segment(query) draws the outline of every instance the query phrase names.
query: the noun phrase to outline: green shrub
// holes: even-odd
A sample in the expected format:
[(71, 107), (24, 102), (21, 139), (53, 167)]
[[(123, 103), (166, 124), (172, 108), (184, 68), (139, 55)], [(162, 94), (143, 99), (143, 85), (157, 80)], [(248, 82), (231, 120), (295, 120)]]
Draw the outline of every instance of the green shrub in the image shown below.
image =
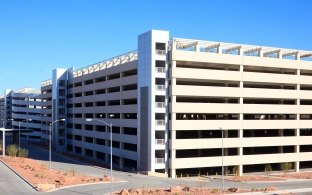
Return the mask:
[(220, 192), (220, 190), (216, 188), (215, 188), (211, 190), (212, 193), (216, 193)]
[(72, 168), (68, 171), (68, 175), (74, 177), (76, 174), (76, 170), (73, 168)]
[(2, 143), (3, 143), (1, 139), (0, 141), (0, 150), (2, 153), (2, 147), (3, 147)]
[(238, 164), (237, 166), (234, 166), (232, 170), (232, 171), (234, 175), (234, 176), (238, 176), (239, 174), (239, 170), (240, 172)]
[(293, 168), (293, 163), (291, 162), (286, 162), (281, 164), (281, 169), (285, 172), (287, 172)]
[(264, 170), (266, 174), (271, 174), (269, 173), (273, 171), (271, 170), (273, 170), (271, 165), (270, 164), (266, 164), (265, 166), (265, 170)]
[(18, 153), (18, 148), (14, 143), (13, 145), (9, 145), (7, 148), (8, 155), (12, 157), (16, 157)]
[(18, 157), (20, 157), (27, 158), (29, 153), (27, 149), (23, 148), (19, 148), (18, 151)]

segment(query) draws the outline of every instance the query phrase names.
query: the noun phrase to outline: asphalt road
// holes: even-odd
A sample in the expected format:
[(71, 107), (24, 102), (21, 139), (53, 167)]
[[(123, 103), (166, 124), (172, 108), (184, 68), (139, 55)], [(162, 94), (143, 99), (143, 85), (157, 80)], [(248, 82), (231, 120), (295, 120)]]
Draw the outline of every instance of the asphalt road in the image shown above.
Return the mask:
[[(218, 188), (222, 186), (221, 180), (217, 179), (212, 180), (208, 179), (201, 181), (197, 181), (197, 179), (178, 179), (162, 178), (136, 174), (116, 171), (113, 171), (113, 178), (116, 180), (113, 184), (113, 191), (119, 191), (122, 189), (139, 188), (139, 189), (167, 187), (175, 186), (179, 185), (184, 186)], [(3, 165), (0, 165), (0, 195), (5, 194), (13, 195), (24, 194), (40, 194), (35, 191), (16, 175)], [(52, 153), (52, 168), (67, 171), (74, 170), (78, 173), (100, 177), (104, 175), (109, 175), (109, 169), (95, 167), (77, 162), (54, 153)], [(244, 183), (228, 181), (225, 181), (225, 188), (235, 187), (242, 188), (264, 188), (269, 186), (273, 186), (281, 190), (292, 189), (312, 188), (312, 181), (284, 182), (275, 182), (253, 183)], [(110, 192), (110, 183), (102, 183), (100, 184), (88, 185), (65, 188), (52, 192), (39, 193), (41, 194), (54, 195), (102, 195)], [(43, 163), (48, 164), (48, 151), (38, 147), (24, 143), (23, 142), (22, 147), (27, 147), (29, 150), (29, 158), (40, 159)], [(306, 194), (304, 193), (295, 193), (298, 194)], [(307, 194), (312, 194), (312, 193), (305, 193)]]
[(20, 195), (27, 195), (34, 194), (35, 192), (35, 190), (31, 187), (23, 180), (19, 177), (2, 163), (1, 161), (0, 164), (0, 194), (7, 195)]

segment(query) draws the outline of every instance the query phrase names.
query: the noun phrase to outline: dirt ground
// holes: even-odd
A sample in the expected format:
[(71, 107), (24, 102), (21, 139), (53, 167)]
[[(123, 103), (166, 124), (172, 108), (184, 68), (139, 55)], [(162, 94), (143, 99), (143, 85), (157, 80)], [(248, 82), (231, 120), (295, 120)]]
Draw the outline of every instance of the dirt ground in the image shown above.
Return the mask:
[(250, 190), (234, 188), (225, 189), (223, 193), (220, 189), (213, 189), (201, 188), (201, 189), (189, 187), (176, 186), (171, 188), (165, 189), (132, 189), (128, 190), (124, 189), (117, 193), (113, 193), (116, 195), (140, 195), (144, 194), (151, 195), (186, 195), (184, 194), (193, 195), (213, 195), (224, 194), (224, 193), (228, 194), (234, 193), (232, 194), (238, 193), (257, 192), (267, 192), (277, 190), (273, 187), (270, 187), (262, 189), (256, 189)]
[(278, 177), (290, 179), (312, 179), (312, 172), (302, 172), (298, 173), (292, 172), (286, 172), (288, 173), (284, 173), (275, 175), (273, 176)]
[(277, 178), (277, 177), (268, 176), (256, 175), (245, 175), (243, 176), (226, 176), (225, 179), (228, 180), (240, 182), (245, 182), (262, 181), (281, 181), (286, 180), (285, 178), (281, 177)]
[(67, 172), (60, 171), (52, 169), (50, 169), (45, 165), (35, 160), (30, 159), (26, 158), (10, 157), (0, 159), (2, 161), (6, 164), (12, 169), (24, 178), (36, 188), (40, 191), (44, 191), (56, 188), (73, 185), (79, 184), (100, 182), (109, 181), (109, 177), (105, 176), (101, 178), (86, 176), (78, 174), (74, 169)]
[[(80, 184), (103, 182), (107, 182), (111, 180), (107, 175), (101, 178), (86, 176), (78, 174), (74, 169), (67, 172), (50, 169), (45, 165), (33, 159), (13, 157), (6, 157), (5, 159), (1, 158), (0, 159), (12, 169), (19, 174), (36, 188), (40, 191), (45, 191), (56, 188)], [(207, 195), (229, 193), (234, 193), (252, 192), (261, 191), (265, 192), (277, 190), (274, 186), (261, 189), (245, 189), (231, 188), (227, 189), (223, 192), (218, 189), (196, 188), (185, 186), (176, 186), (166, 189), (124, 189), (120, 192), (116, 192), (115, 194), (126, 195), (138, 195), (142, 194), (159, 195), (174, 194), (179, 195), (185, 194), (194, 195), (198, 194), (203, 195)], [(280, 181), (290, 179), (312, 179), (312, 172), (302, 172), (298, 173), (290, 172), (282, 173), (266, 175), (245, 175), (240, 177), (236, 176), (226, 176), (225, 179), (235, 181), (242, 182), (265, 181)]]
[(292, 179), (312, 179), (312, 172), (297, 172), (299, 173), (293, 172), (284, 172), (282, 173), (278, 173), (266, 175), (253, 175), (235, 176), (226, 176), (225, 179), (233, 181), (244, 182), (263, 181), (284, 181)]

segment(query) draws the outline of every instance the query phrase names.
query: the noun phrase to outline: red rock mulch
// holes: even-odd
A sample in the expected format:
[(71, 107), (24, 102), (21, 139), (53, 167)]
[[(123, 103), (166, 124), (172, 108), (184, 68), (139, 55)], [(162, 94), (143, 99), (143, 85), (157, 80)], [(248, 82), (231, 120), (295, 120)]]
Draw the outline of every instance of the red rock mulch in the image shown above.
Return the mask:
[[(109, 181), (109, 177), (105, 176), (102, 178), (87, 176), (81, 175), (76, 173), (74, 169), (70, 171), (66, 172), (50, 169), (45, 165), (35, 160), (25, 158), (11, 157), (6, 157), (5, 159), (1, 158), (0, 160), (4, 162), (8, 166), (20, 175), (31, 184), (40, 191), (44, 191), (56, 187), (56, 188), (61, 187), (80, 184), (91, 183), (102, 182)], [(49, 188), (47, 189), (38, 189), (40, 188)]]
[(243, 176), (226, 176), (225, 179), (233, 181), (241, 182), (245, 182), (262, 181), (280, 181), (287, 180), (283, 178), (279, 178), (267, 176), (255, 175), (245, 175)]
[(312, 172), (301, 172), (297, 173), (293, 172), (290, 172), (286, 173), (276, 175), (273, 176), (277, 177), (285, 178), (294, 179), (312, 179)]
[(204, 195), (216, 195), (225, 193), (227, 194), (244, 193), (260, 191), (265, 192), (274, 191), (277, 189), (273, 187), (269, 187), (262, 189), (258, 189), (248, 190), (235, 188), (231, 188), (227, 189), (223, 192), (219, 189), (209, 189), (205, 188), (197, 189), (199, 188), (186, 187), (176, 186), (168, 189), (132, 189), (128, 190), (124, 189), (117, 193), (113, 193), (116, 195), (140, 195), (144, 194), (155, 195), (171, 195), (175, 194), (180, 195), (184, 194), (193, 195), (199, 195), (197, 194)]

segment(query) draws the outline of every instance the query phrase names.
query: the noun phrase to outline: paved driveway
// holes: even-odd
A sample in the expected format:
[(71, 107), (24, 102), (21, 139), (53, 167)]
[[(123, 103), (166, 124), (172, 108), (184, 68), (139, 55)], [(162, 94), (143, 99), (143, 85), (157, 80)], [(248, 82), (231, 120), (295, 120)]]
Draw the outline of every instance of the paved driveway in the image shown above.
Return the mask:
[[(128, 189), (131, 188), (138, 188), (142, 189), (146, 188), (169, 187), (178, 185), (185, 186), (202, 187), (217, 188), (221, 188), (221, 181), (217, 179), (212, 180), (196, 181), (196, 179), (174, 179), (153, 177), (144, 175), (134, 174), (116, 171), (113, 171), (113, 176), (118, 182), (113, 182), (113, 190), (118, 191), (124, 188)], [(52, 156), (52, 168), (58, 169), (66, 171), (75, 169), (74, 170), (78, 173), (95, 176), (109, 175), (109, 170), (104, 168), (99, 168), (77, 162), (53, 153)], [(0, 188), (0, 194), (39, 194), (39, 193), (35, 191), (13, 173), (6, 169), (3, 164), (0, 168), (1, 179)], [(72, 187), (63, 189), (52, 192), (40, 193), (40, 194), (55, 195), (101, 195), (110, 192), (110, 183), (103, 184), (98, 184)], [(289, 189), (312, 188), (312, 181), (289, 182), (249, 183), (244, 183), (225, 181), (225, 188), (235, 187), (242, 188), (264, 188), (270, 186), (274, 186), (280, 189)], [(44, 163), (48, 165), (48, 151), (35, 146), (23, 143), (22, 146), (29, 148), (29, 157), (40, 160)]]
[(7, 195), (27, 195), (34, 194), (36, 191), (32, 188), (23, 180), (19, 177), (1, 162), (0, 163), (0, 194)]

